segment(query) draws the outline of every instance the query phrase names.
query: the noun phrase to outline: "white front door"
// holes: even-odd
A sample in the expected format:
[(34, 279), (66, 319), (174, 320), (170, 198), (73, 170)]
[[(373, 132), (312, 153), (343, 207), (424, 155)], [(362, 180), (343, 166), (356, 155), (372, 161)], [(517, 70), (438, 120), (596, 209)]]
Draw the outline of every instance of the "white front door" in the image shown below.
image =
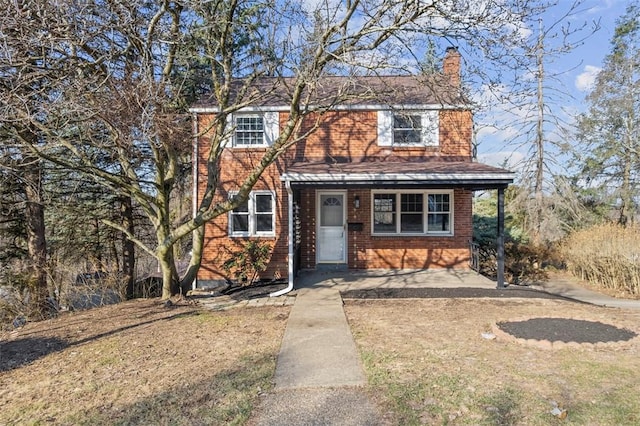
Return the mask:
[(319, 192), (317, 201), (318, 209), (318, 229), (317, 248), (318, 252), (317, 257), (318, 263), (346, 263), (345, 201), (346, 197), (344, 192)]

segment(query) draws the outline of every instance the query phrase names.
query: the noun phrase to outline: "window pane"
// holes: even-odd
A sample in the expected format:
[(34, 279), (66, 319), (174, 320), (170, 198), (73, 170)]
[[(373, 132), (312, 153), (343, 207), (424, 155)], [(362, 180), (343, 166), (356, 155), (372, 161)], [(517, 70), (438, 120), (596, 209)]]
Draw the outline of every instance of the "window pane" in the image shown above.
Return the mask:
[(428, 207), (429, 211), (428, 220), (428, 232), (450, 232), (450, 194), (429, 194), (428, 199)]
[(373, 228), (375, 233), (396, 233), (397, 231), (396, 226), (395, 199), (395, 194), (374, 194), (374, 224)]
[(320, 199), (321, 205), (321, 209), (320, 226), (334, 226), (336, 227), (344, 225), (342, 196), (326, 195), (321, 195)]
[(248, 215), (236, 214), (232, 214), (232, 232), (249, 232), (249, 219)]
[(260, 214), (256, 216), (256, 232), (273, 232), (273, 216), (270, 214)]
[(374, 212), (391, 212), (395, 211), (395, 194), (374, 194)]
[(429, 214), (428, 221), (428, 232), (450, 232), (449, 214), (438, 214)]
[(424, 233), (423, 224), (423, 214), (418, 214), (412, 213), (410, 214), (401, 214), (401, 232), (412, 233)]
[(394, 213), (374, 213), (374, 233), (393, 233), (397, 232), (396, 230), (395, 215)]
[(399, 129), (421, 129), (421, 115), (406, 115), (398, 114), (394, 116), (394, 128)]
[(268, 194), (262, 195), (255, 195), (256, 205), (256, 212), (263, 213), (272, 213), (272, 195)]
[(406, 212), (423, 212), (423, 194), (401, 194), (401, 212), (405, 213)]
[(249, 211), (248, 208), (248, 201), (244, 201), (246, 202), (237, 207), (233, 210), (234, 213), (239, 212), (245, 212), (245, 213)]
[(421, 143), (421, 135), (420, 131), (416, 130), (394, 130), (394, 144), (417, 144)]
[(450, 212), (449, 198), (449, 194), (429, 194), (429, 212)]

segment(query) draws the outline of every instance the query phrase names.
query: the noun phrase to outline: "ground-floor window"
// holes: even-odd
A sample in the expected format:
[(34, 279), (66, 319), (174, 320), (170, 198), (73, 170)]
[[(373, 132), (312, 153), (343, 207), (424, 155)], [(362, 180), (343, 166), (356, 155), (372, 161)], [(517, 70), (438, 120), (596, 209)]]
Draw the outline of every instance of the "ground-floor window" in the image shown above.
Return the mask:
[(372, 197), (373, 233), (385, 235), (394, 234), (428, 234), (453, 235), (453, 191), (372, 191)]
[(253, 191), (246, 202), (229, 212), (229, 234), (232, 236), (242, 237), (251, 236), (275, 236), (275, 195), (269, 191)]

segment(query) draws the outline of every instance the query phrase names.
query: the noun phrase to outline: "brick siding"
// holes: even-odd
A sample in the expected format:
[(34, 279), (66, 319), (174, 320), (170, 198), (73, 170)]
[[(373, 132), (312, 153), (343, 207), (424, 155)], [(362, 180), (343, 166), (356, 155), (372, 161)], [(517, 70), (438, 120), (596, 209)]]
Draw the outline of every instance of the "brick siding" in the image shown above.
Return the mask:
[[(377, 111), (330, 111), (323, 116), (321, 124), (313, 134), (289, 149), (284, 156), (268, 168), (253, 190), (274, 190), (276, 197), (276, 237), (255, 237), (273, 246), (269, 269), (263, 274), (264, 278), (287, 278), (288, 199), (280, 177), (288, 164), (297, 161), (357, 162), (367, 158), (385, 159), (393, 156), (460, 161), (471, 161), (471, 143), (472, 121), (471, 111), (445, 110), (440, 112), (440, 146), (424, 148), (381, 147), (377, 145)], [(455, 189), (454, 236), (449, 237), (433, 236), (408, 237), (371, 236), (371, 189), (348, 190), (347, 197), (349, 222), (363, 222), (363, 231), (349, 231), (347, 260), (350, 268), (421, 268), (466, 267), (469, 257), (468, 242), (472, 234), (471, 192)], [(198, 280), (219, 280), (225, 278), (221, 268), (232, 252), (241, 248), (248, 238), (228, 238), (228, 214), (223, 214), (205, 226), (205, 241), (202, 265), (198, 275)], [(230, 191), (237, 190), (242, 181), (261, 159), (264, 148), (236, 149), (225, 148), (220, 160), (218, 187), (214, 201), (225, 199)], [(300, 200), (302, 229), (300, 252), (301, 269), (313, 269), (316, 265), (316, 193), (314, 189), (300, 190)], [(207, 180), (206, 159), (208, 155), (209, 134), (204, 134), (198, 140), (197, 197), (201, 201)], [(206, 129), (212, 119), (212, 115), (200, 114), (198, 118), (198, 129)], [(302, 132), (314, 127), (315, 117), (308, 117), (301, 127)], [(353, 207), (353, 199), (357, 194), (362, 202), (358, 210)], [(285, 123), (286, 113), (280, 113), (280, 123)]]

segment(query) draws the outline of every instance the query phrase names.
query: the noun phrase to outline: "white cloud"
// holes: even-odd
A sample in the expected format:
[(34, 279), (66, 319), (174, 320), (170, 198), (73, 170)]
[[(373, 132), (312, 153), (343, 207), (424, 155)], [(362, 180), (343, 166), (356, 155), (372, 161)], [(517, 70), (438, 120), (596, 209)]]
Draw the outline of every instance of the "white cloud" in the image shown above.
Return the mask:
[(584, 71), (575, 78), (575, 86), (578, 90), (583, 92), (588, 91), (592, 89), (595, 83), (597, 76), (601, 70), (601, 68), (595, 66), (589, 65), (584, 66)]

